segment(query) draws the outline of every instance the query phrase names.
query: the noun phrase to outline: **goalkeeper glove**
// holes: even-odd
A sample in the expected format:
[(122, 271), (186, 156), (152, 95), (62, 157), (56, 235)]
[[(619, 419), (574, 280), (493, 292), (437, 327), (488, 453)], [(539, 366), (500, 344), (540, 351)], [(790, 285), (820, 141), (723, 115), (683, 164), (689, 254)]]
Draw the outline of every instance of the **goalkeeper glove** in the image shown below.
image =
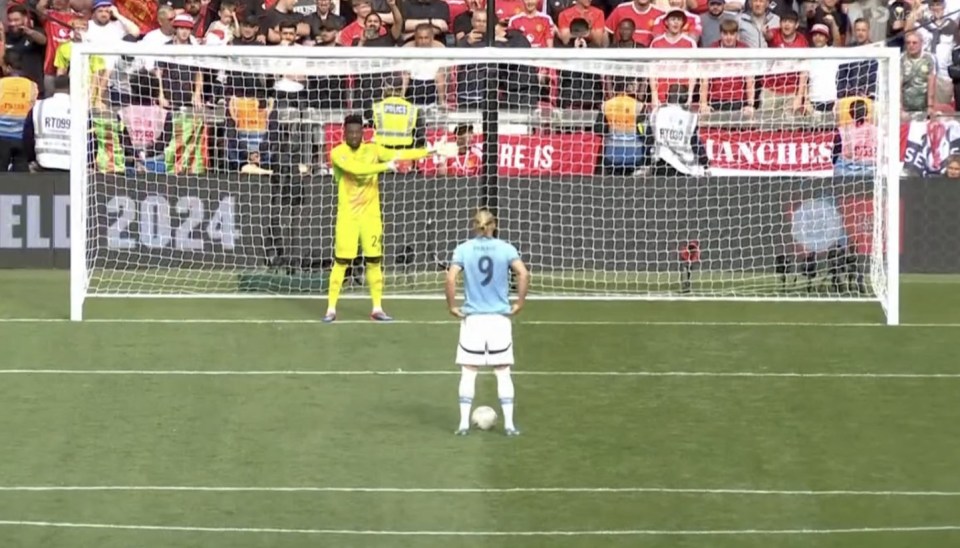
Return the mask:
[(386, 164), (387, 169), (390, 171), (394, 172), (398, 171), (398, 164), (396, 160), (389, 160)]

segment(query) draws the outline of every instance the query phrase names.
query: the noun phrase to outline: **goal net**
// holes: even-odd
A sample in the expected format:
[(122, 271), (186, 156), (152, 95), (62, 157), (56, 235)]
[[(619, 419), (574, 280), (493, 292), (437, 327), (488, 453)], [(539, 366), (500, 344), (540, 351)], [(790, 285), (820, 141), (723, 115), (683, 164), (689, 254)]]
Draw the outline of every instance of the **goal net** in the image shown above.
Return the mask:
[[(516, 245), (535, 276), (531, 295), (538, 298), (879, 301), (892, 324), (898, 321), (897, 250), (899, 54), (889, 49), (701, 49), (693, 50), (401, 48), (391, 49), (303, 47), (146, 46), (125, 44), (123, 50), (84, 43), (73, 55), (72, 316), (80, 319), (86, 297), (324, 297), (334, 248), (337, 186), (332, 181), (329, 151), (343, 140), (343, 117), (357, 112), (369, 122), (364, 138), (376, 140), (372, 106), (386, 97), (404, 98), (417, 106), (416, 144), (456, 143), (458, 156), (399, 163), (398, 172), (379, 175), (387, 297), (440, 297), (445, 266), (455, 245), (470, 236), (468, 220), (476, 207), (490, 207), (500, 217), (500, 236)], [(362, 256), (350, 270), (344, 294), (365, 294)]]

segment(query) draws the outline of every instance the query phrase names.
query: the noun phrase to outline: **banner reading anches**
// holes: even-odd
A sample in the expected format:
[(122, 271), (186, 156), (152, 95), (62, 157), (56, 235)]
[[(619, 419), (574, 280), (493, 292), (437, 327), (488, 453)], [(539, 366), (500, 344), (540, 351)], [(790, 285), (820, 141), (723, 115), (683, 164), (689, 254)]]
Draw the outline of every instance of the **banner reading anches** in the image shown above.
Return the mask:
[[(831, 176), (833, 172), (832, 158), (834, 133), (829, 131), (791, 130), (773, 131), (735, 130), (715, 128), (705, 128), (700, 131), (710, 159), (711, 172), (715, 175), (780, 175)], [(501, 135), (499, 139), (498, 161), (500, 174), (510, 176), (568, 175), (590, 175), (594, 173), (603, 145), (603, 136), (590, 132), (525, 135)], [(325, 134), (328, 150), (342, 141), (342, 130), (340, 125), (327, 125)], [(455, 136), (441, 130), (430, 130), (426, 138), (432, 142), (442, 139), (453, 141)], [(471, 144), (480, 145), (482, 137), (475, 133)], [(431, 173), (436, 171), (435, 166), (427, 164), (425, 170)], [(371, 139), (374, 132), (368, 129), (364, 138)]]

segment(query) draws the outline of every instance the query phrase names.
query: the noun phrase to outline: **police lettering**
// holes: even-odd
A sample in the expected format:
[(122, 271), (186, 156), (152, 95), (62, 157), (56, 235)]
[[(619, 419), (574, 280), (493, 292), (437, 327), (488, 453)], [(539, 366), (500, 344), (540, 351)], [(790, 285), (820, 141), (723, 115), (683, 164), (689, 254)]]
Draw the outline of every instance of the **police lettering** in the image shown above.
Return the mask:
[(70, 118), (50, 117), (44, 117), (44, 129), (53, 129), (70, 130)]
[(407, 108), (405, 105), (389, 104), (385, 104), (384, 107), (384, 112), (387, 114), (396, 114), (403, 115), (407, 114)]

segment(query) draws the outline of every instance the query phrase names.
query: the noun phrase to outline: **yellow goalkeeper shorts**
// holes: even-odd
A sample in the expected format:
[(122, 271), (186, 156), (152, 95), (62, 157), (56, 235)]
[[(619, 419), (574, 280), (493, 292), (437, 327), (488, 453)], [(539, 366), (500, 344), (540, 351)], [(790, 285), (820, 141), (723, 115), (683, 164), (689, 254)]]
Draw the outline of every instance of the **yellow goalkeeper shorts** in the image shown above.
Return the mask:
[(335, 238), (335, 258), (351, 260), (357, 257), (358, 250), (362, 250), (363, 256), (367, 258), (383, 256), (383, 227), (381, 218), (377, 215), (364, 218), (350, 218), (338, 217), (336, 225)]

